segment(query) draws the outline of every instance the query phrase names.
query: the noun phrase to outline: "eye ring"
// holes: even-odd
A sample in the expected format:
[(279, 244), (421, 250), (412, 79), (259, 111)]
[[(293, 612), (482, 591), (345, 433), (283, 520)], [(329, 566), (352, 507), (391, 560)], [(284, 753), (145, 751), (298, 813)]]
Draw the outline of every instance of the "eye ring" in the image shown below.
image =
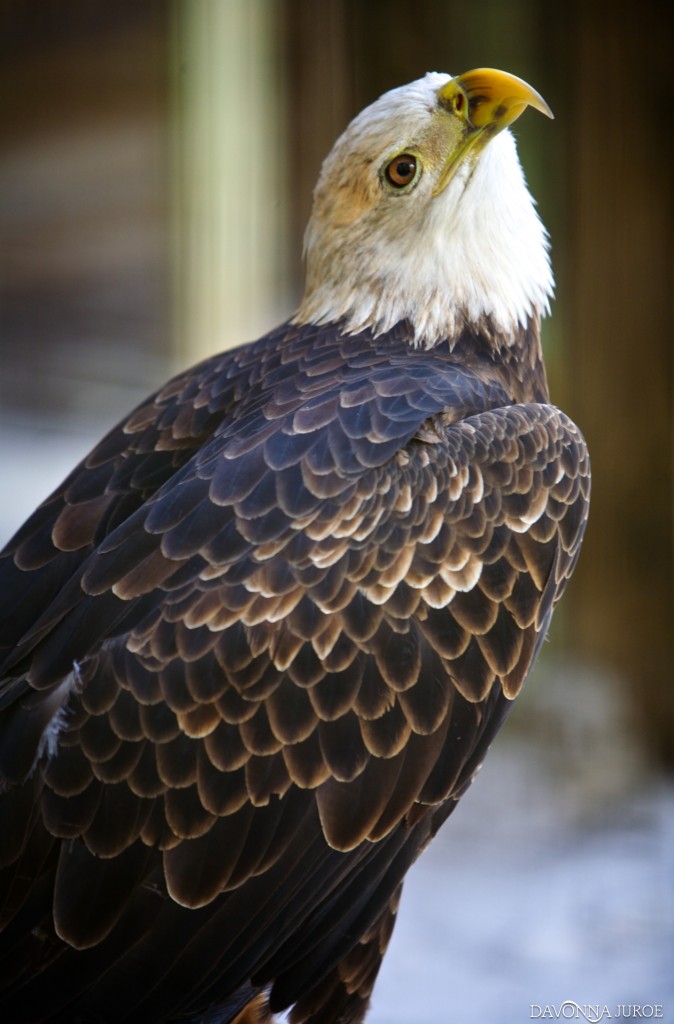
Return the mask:
[(404, 152), (395, 156), (384, 168), (384, 177), (388, 185), (397, 190), (401, 190), (407, 188), (415, 182), (417, 178), (421, 167), (420, 163), (415, 155), (407, 152)]

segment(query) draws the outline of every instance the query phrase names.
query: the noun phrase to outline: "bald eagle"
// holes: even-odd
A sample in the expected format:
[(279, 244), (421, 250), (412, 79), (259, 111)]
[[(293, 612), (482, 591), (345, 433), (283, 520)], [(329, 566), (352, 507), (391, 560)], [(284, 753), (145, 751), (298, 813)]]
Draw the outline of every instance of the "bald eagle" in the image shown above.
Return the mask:
[(393, 925), (404, 875), (465, 793), (528, 674), (577, 557), (588, 511), (589, 462), (578, 428), (549, 401), (538, 330), (553, 287), (545, 233), (526, 187), (508, 126), (528, 105), (550, 113), (532, 87), (508, 74), (482, 68), (455, 78), (436, 73), (386, 94), (359, 115), (338, 140), (322, 168), (306, 238), (307, 289), (294, 318), (255, 342), (208, 359), (169, 381), (110, 432), (19, 530), (2, 555), (0, 669), (0, 1019), (11, 1024), (87, 1024), (187, 1022), (252, 1024), (288, 1007), (293, 1024), (346, 1024), (363, 1020)]

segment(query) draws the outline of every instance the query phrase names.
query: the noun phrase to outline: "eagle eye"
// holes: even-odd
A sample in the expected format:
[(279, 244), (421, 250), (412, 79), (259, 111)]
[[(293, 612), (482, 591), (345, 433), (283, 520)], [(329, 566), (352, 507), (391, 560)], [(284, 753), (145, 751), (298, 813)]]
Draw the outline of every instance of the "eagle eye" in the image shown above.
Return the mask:
[(386, 166), (384, 172), (384, 176), (388, 184), (396, 189), (402, 189), (412, 184), (417, 177), (419, 165), (416, 157), (409, 153), (402, 153), (393, 158)]

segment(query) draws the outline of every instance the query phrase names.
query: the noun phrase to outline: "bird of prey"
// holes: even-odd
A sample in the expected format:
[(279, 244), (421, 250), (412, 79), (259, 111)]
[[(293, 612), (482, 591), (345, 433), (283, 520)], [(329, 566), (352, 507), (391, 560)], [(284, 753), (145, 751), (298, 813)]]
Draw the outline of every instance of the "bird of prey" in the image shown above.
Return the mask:
[(208, 359), (167, 382), (107, 435), (17, 532), (2, 556), (0, 662), (0, 1019), (7, 1024), (254, 1023), (288, 1008), (293, 1024), (347, 1024), (363, 1020), (395, 919), (403, 877), (468, 787), (524, 682), (578, 555), (588, 510), (589, 462), (581, 432), (549, 400), (539, 334), (552, 287), (546, 235), (528, 192), (508, 127), (528, 105), (550, 112), (535, 90), (510, 74), (483, 68), (455, 77), (435, 73), (383, 95), (347, 127), (322, 166), (306, 237), (307, 289), (294, 317), (255, 342)]

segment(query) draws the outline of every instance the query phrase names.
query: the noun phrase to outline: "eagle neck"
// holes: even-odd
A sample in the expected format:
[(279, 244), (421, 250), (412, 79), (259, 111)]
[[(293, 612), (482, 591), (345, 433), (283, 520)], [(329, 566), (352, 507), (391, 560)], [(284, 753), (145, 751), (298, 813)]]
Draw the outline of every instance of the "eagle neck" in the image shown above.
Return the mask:
[(541, 344), (539, 316), (533, 315), (526, 322), (507, 334), (494, 329), (489, 322), (466, 328), (454, 339), (450, 339), (448, 343), (452, 358), (460, 362), (486, 379), (501, 383), (514, 402), (549, 402), (549, 392)]

